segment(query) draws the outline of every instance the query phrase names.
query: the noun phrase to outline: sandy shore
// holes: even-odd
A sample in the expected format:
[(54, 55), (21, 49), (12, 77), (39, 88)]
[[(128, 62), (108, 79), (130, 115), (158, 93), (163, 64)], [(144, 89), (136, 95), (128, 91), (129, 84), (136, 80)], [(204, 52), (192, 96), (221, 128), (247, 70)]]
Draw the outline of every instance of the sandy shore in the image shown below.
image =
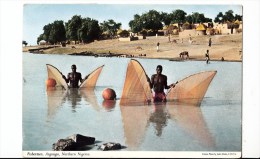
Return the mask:
[[(155, 37), (156, 36), (147, 37), (143, 39), (132, 41), (120, 41), (117, 39), (96, 41), (88, 44), (68, 45), (65, 47), (60, 47), (43, 50), (41, 53), (50, 54), (77, 54), (85, 52), (90, 52), (95, 54), (110, 53), (114, 55), (120, 54), (131, 55), (135, 57), (150, 58), (159, 58), (175, 60), (180, 60), (179, 53), (185, 51), (189, 52), (190, 60), (205, 60), (205, 54), (207, 49), (209, 50), (210, 60), (219, 60), (223, 57), (225, 61), (242, 61), (242, 34), (235, 34), (231, 35), (218, 35), (210, 36), (212, 40), (212, 44), (209, 48), (208, 44), (209, 35), (192, 37), (193, 41), (194, 41), (191, 45), (189, 42), (188, 37), (182, 39), (178, 36), (172, 36), (170, 40), (173, 41), (175, 40), (177, 43), (173, 42), (169, 42), (169, 38), (165, 36), (161, 36)], [(43, 47), (41, 46), (28, 46), (23, 48), (23, 52), (28, 52), (29, 49)], [(156, 45), (158, 41), (160, 44), (158, 53), (157, 51)]]

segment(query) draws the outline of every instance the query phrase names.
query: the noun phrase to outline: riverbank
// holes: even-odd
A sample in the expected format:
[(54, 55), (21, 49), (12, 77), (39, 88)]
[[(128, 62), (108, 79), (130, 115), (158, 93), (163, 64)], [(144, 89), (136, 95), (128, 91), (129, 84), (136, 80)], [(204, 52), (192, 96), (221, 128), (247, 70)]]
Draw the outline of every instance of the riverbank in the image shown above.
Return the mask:
[[(164, 36), (157, 36), (146, 37), (146, 39), (142, 39), (133, 41), (119, 41), (118, 39), (104, 40), (97, 41), (87, 44), (68, 45), (65, 47), (54, 47), (46, 46), (49, 49), (44, 49), (45, 46), (32, 46), (23, 47), (23, 52), (27, 52), (31, 49), (38, 49), (38, 51), (32, 53), (53, 54), (67, 54), (74, 55), (97, 56), (106, 56), (129, 57), (152, 58), (166, 59), (173, 60), (182, 60), (179, 54), (182, 52), (188, 52), (189, 56), (189, 60), (205, 60), (205, 56), (206, 50), (209, 50), (210, 59), (216, 61), (224, 60), (227, 61), (242, 61), (242, 34), (234, 34), (232, 35), (218, 35), (210, 36), (212, 40), (212, 44), (209, 48), (208, 44), (209, 35), (192, 37), (192, 45), (189, 41), (189, 37), (181, 38), (177, 36), (172, 36), (169, 41), (168, 37)], [(158, 41), (160, 43), (158, 52), (157, 49), (157, 45)], [(186, 56), (183, 57), (186, 59)]]

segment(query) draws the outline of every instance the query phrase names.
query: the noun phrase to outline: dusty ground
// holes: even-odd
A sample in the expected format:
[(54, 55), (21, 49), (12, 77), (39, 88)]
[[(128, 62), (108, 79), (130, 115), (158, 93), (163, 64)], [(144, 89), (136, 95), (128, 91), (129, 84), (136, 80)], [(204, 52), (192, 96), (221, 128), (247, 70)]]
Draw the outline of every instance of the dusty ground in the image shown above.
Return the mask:
[[(177, 36), (173, 36), (170, 38), (171, 42), (170, 43), (168, 37), (164, 36), (160, 36), (156, 37), (154, 36), (143, 39), (127, 42), (120, 41), (117, 39), (96, 41), (88, 44), (68, 45), (65, 47), (61, 47), (44, 50), (43, 53), (52, 54), (66, 54), (86, 52), (101, 53), (126, 54), (131, 55), (138, 56), (146, 54), (145, 58), (163, 58), (176, 60), (180, 60), (179, 53), (187, 50), (189, 52), (190, 60), (204, 60), (206, 51), (208, 48), (211, 61), (212, 60), (221, 60), (222, 56), (226, 61), (242, 61), (242, 34), (234, 34), (232, 35), (215, 35), (211, 36), (212, 42), (211, 48), (208, 46), (208, 42), (209, 36), (198, 36), (192, 37), (194, 42), (190, 45), (188, 37), (182, 39)], [(23, 47), (24, 52), (28, 51), (28, 49), (40, 47), (38, 46), (32, 46), (30, 47)], [(156, 46), (157, 42), (160, 42), (159, 51), (157, 52)], [(175, 39), (177, 43), (173, 42)], [(73, 45), (76, 48), (72, 48)]]

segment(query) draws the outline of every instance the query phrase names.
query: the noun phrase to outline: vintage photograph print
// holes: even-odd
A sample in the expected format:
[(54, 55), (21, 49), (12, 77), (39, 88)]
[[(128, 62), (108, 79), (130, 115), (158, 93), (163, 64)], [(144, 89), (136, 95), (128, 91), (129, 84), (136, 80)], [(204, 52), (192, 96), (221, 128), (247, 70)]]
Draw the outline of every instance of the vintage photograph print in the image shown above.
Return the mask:
[(102, 156), (103, 151), (111, 151), (111, 155), (118, 153), (122, 156), (135, 152), (136, 156), (144, 155), (161, 157), (166, 153), (168, 157), (175, 157), (176, 152), (178, 157), (197, 157), (192, 155), (207, 157), (241, 157), (242, 145), (242, 81), (243, 45), (243, 5), (153, 4), (46, 4), (23, 4), (23, 26), (22, 59), (23, 69), (22, 96), (23, 102), (22, 127), (23, 139), (22, 148), (24, 157), (79, 157), (86, 156), (95, 157), (94, 153)]

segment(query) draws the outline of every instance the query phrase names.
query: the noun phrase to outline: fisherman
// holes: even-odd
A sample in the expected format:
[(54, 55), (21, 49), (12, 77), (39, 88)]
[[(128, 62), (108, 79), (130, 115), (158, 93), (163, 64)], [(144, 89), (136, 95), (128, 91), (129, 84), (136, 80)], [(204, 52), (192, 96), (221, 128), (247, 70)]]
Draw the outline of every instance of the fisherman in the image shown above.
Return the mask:
[(72, 72), (68, 73), (67, 78), (63, 75), (62, 76), (65, 81), (70, 84), (70, 88), (79, 88), (79, 80), (82, 84), (83, 80), (81, 74), (82, 73), (76, 72), (76, 70), (77, 68), (75, 64), (74, 64), (71, 66)]
[(164, 89), (168, 89), (172, 87), (175, 87), (175, 84), (167, 85), (167, 76), (162, 74), (162, 67), (163, 66), (159, 65), (156, 67), (156, 71), (157, 73), (151, 76), (151, 80), (147, 75), (147, 81), (149, 82), (151, 90), (152, 88), (153, 90), (153, 96), (154, 102), (166, 102), (166, 95), (164, 91)]

